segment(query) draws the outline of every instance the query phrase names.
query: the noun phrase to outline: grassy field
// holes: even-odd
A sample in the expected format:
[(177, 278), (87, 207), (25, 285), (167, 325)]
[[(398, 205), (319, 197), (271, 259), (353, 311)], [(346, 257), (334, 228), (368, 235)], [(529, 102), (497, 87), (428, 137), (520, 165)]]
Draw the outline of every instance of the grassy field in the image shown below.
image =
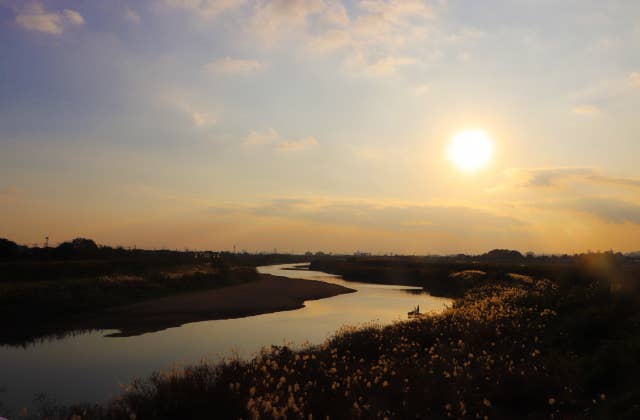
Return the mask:
[(611, 266), (606, 270), (594, 270), (580, 277), (574, 271), (556, 279), (522, 276), (494, 276), (471, 288), (445, 313), (382, 327), (371, 325), (341, 331), (321, 346), (298, 349), (273, 347), (252, 360), (230, 360), (215, 364), (207, 362), (167, 372), (159, 372), (148, 378), (133, 383), (116, 399), (106, 406), (52, 407), (38, 413), (64, 417), (74, 414), (86, 418), (295, 418), (427, 418), (637, 418), (640, 414), (640, 387), (637, 381), (640, 372), (640, 300), (633, 290), (620, 287), (619, 280), (610, 275), (619, 269)]

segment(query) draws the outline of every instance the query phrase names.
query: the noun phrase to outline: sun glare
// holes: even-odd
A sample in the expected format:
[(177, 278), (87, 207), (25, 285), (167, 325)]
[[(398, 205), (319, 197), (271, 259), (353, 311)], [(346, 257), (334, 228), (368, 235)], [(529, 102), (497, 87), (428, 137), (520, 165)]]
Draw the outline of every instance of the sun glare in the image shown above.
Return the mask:
[(481, 130), (466, 130), (456, 134), (451, 141), (448, 150), (448, 156), (451, 162), (460, 170), (469, 172), (478, 170), (488, 165), (493, 153), (493, 141), (485, 131)]

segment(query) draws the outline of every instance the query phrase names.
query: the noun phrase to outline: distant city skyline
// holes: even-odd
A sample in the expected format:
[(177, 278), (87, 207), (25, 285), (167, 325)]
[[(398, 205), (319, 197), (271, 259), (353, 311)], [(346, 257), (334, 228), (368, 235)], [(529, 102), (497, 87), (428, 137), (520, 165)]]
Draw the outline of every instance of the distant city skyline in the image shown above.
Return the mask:
[[(640, 56), (640, 2), (463, 0), (403, 1), (278, 0), (44, 1), (0, 0), (0, 220), (0, 236), (24, 244), (43, 243), (48, 235), (51, 244), (82, 236), (106, 245), (207, 249), (281, 250), (423, 254), (481, 253), (497, 247), (542, 253), (576, 253), (594, 250), (636, 251), (640, 249)], [(491, 151), (462, 147), (462, 160), (486, 152), (481, 162), (451, 162), (450, 143), (457, 134), (484, 131), (491, 140)]]

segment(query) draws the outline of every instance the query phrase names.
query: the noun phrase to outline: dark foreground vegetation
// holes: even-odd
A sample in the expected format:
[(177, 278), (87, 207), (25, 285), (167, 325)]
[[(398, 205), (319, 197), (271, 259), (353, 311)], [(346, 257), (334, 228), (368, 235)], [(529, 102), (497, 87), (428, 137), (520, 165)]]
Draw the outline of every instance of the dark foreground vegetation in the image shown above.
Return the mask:
[[(635, 419), (640, 417), (640, 301), (637, 284), (639, 268), (635, 263), (621, 260), (610, 254), (582, 256), (568, 265), (524, 267), (518, 272), (512, 273), (496, 268), (488, 273), (469, 276), (475, 281), (448, 312), (383, 327), (371, 325), (341, 331), (321, 346), (298, 349), (274, 347), (249, 361), (231, 360), (216, 364), (207, 362), (181, 369), (159, 373), (130, 385), (121, 396), (104, 406), (47, 407), (36, 416), (115, 419), (180, 418), (309, 418), (452, 418), (604, 418)], [(557, 276), (522, 275), (529, 270), (549, 270)], [(465, 276), (449, 276), (450, 282)]]
[(63, 335), (78, 328), (78, 321), (108, 309), (175, 294), (222, 287), (258, 280), (258, 275), (254, 266), (280, 262), (283, 257), (276, 255), (256, 255), (189, 251), (147, 250), (128, 249), (99, 246), (89, 239), (79, 238), (56, 247), (42, 248), (20, 246), (5, 239), (0, 239), (0, 344), (25, 344), (35, 339), (55, 335)]
[(382, 257), (338, 257), (313, 260), (309, 269), (340, 275), (346, 280), (372, 283), (409, 285), (422, 287), (432, 295), (452, 298), (461, 297), (471, 288), (501, 280), (509, 280), (511, 273), (539, 278), (546, 277), (558, 282), (570, 284), (579, 282), (587, 276), (591, 277), (596, 276), (607, 277), (615, 289), (634, 287), (640, 280), (640, 259), (612, 252), (557, 256), (523, 256), (518, 251), (502, 250), (494, 250), (479, 256), (464, 255), (423, 257), (404, 256)]

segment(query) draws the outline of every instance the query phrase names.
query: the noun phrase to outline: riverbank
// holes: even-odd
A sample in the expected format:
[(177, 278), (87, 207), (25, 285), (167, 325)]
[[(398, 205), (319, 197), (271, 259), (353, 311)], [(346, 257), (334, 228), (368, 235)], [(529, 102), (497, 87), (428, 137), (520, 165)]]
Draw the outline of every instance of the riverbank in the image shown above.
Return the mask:
[(640, 373), (640, 314), (639, 295), (621, 291), (607, 278), (593, 273), (568, 282), (530, 277), (475, 287), (457, 300), (453, 308), (441, 314), (381, 327), (373, 326), (343, 330), (322, 345), (294, 350), (284, 347), (273, 347), (250, 360), (228, 360), (222, 363), (203, 363), (167, 372), (156, 373), (147, 379), (135, 381), (116, 399), (104, 406), (68, 407), (54, 413), (63, 417), (76, 413), (85, 418), (210, 418), (212, 414), (221, 418), (305, 418), (311, 414), (316, 418), (448, 418), (636, 418), (640, 411), (637, 378)]
[(194, 265), (181, 267), (168, 271), (138, 276), (132, 274), (50, 282), (22, 282), (0, 285), (0, 303), (4, 303), (0, 311), (3, 315), (0, 325), (0, 344), (21, 345), (46, 337), (60, 337), (79, 331), (106, 330), (120, 330), (110, 336), (131, 336), (180, 326), (186, 323), (209, 320), (237, 318), (281, 311), (298, 309), (304, 306), (304, 301), (326, 298), (356, 291), (345, 287), (318, 281), (294, 279), (257, 273), (253, 268), (234, 267), (222, 272), (214, 268)]
[(237, 318), (275, 312), (302, 308), (305, 301), (329, 298), (337, 295), (356, 292), (355, 290), (333, 284), (310, 280), (301, 280), (265, 274), (260, 274), (258, 281), (230, 286), (224, 288), (187, 293), (152, 300), (109, 310), (87, 320), (79, 327), (91, 329), (116, 329), (121, 331), (116, 336), (129, 336), (176, 327), (192, 322), (211, 320)]
[[(93, 329), (96, 324), (87, 322), (95, 318), (101, 318), (104, 311), (165, 297), (200, 291), (253, 283), (260, 278), (254, 267), (239, 267), (178, 261), (173, 263), (155, 264), (155, 261), (128, 261), (109, 260), (105, 261), (68, 261), (49, 263), (27, 263), (5, 264), (0, 272), (0, 344), (19, 345), (51, 336), (61, 336), (80, 329)], [(47, 277), (48, 272), (52, 273), (51, 278)]]

